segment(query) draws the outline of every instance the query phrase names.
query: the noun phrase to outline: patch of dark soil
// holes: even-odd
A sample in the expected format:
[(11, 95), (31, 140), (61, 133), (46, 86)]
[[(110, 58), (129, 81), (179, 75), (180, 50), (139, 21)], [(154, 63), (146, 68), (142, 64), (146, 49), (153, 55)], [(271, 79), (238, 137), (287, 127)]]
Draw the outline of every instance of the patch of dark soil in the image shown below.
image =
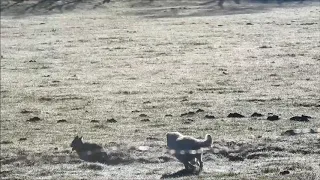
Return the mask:
[(295, 116), (290, 118), (290, 120), (294, 121), (307, 122), (308, 122), (311, 117), (309, 116), (302, 115), (300, 116)]
[(313, 22), (311, 23), (302, 23), (299, 25), (313, 25), (318, 23)]
[(20, 113), (25, 114), (33, 113), (32, 112), (32, 111), (24, 109), (23, 110), (22, 109)]
[(79, 168), (82, 169), (97, 170), (103, 170), (104, 169), (103, 165), (95, 163), (84, 163), (80, 165)]
[(263, 115), (259, 113), (255, 112), (250, 116), (253, 117), (262, 117)]
[(12, 141), (4, 140), (5, 141), (1, 141), (0, 144), (13, 144), (13, 142)]
[(196, 110), (196, 113), (204, 112), (204, 110), (199, 108), (199, 109)]
[(269, 115), (267, 118), (267, 120), (271, 121), (275, 121), (280, 119), (278, 115)]
[(228, 157), (229, 161), (244, 161), (244, 157), (240, 156), (241, 155), (236, 155), (232, 154), (230, 155), (229, 153)]
[(155, 137), (150, 137), (152, 136), (146, 138), (147, 140), (158, 141), (163, 140), (161, 138)]
[(58, 120), (57, 123), (64, 123), (68, 122), (64, 119), (60, 119), (62, 120)]
[(174, 116), (170, 114), (166, 114), (165, 117), (171, 117)]
[(113, 118), (109, 119), (107, 119), (107, 122), (110, 123), (116, 123), (117, 121)]
[(190, 124), (195, 121), (192, 119), (188, 119), (186, 120), (185, 120), (181, 123), (186, 124)]
[(287, 130), (280, 135), (283, 135), (292, 136), (297, 134), (297, 132), (296, 134), (294, 130)]
[(290, 174), (290, 171), (286, 170), (282, 171), (278, 174), (282, 175), (285, 175)]
[(141, 122), (150, 122), (150, 119), (142, 119)]
[(181, 114), (180, 117), (188, 116), (192, 116), (195, 115), (195, 112), (189, 111), (189, 112)]
[(210, 119), (215, 119), (215, 116), (213, 115), (205, 115), (205, 118)]
[(190, 176), (194, 176), (199, 174), (199, 172), (195, 171), (188, 170), (184, 169), (183, 169), (181, 170), (180, 170), (174, 173), (166, 174), (162, 175), (160, 179), (174, 178), (185, 177)]
[(271, 46), (263, 45), (258, 48), (260, 48), (264, 49), (265, 48), (273, 48)]
[(42, 120), (38, 117), (33, 117), (29, 119), (28, 118), (27, 122), (37, 122)]
[(92, 123), (99, 123), (99, 120), (93, 120), (89, 121)]
[(19, 138), (19, 141), (26, 141), (28, 139), (24, 137), (23, 138)]
[(238, 113), (231, 113), (226, 117), (231, 118), (241, 118), (246, 117)]
[(54, 99), (47, 97), (42, 97), (38, 99), (41, 101), (52, 101)]
[(144, 114), (140, 114), (139, 117), (148, 117), (148, 115)]

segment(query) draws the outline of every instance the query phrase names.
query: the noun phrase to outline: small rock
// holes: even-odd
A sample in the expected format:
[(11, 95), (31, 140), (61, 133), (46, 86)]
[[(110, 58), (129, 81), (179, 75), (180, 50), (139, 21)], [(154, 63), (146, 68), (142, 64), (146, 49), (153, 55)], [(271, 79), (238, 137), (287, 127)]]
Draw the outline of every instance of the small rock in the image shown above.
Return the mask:
[(220, 27), (224, 26), (220, 24), (218, 26)]
[(141, 111), (137, 110), (133, 110), (132, 112), (134, 113), (139, 112)]
[(267, 120), (273, 121), (281, 119), (278, 117), (280, 116), (274, 115), (269, 115), (267, 118)]
[(150, 120), (148, 119), (142, 119), (141, 122), (150, 122)]
[(214, 119), (216, 117), (212, 115), (205, 115), (205, 118), (210, 119)]
[(295, 116), (290, 118), (290, 120), (295, 121), (308, 122), (311, 117), (309, 116), (301, 115), (303, 116)]
[(31, 60), (28, 62), (36, 62), (36, 60)]
[(68, 122), (64, 119), (60, 119), (62, 120), (58, 120), (57, 123), (63, 123)]
[(94, 123), (98, 123), (100, 121), (98, 120), (92, 120), (89, 122)]
[(246, 23), (246, 25), (253, 25), (253, 24), (249, 22), (250, 23)]
[(259, 113), (255, 112), (250, 116), (253, 117), (262, 117), (263, 115)]
[(254, 129), (251, 127), (249, 127), (248, 130), (252, 131)]
[(58, 150), (57, 146), (56, 148), (55, 146), (54, 150)]
[(42, 120), (38, 117), (33, 117), (28, 120), (26, 121), (29, 122), (36, 122)]
[(166, 114), (165, 117), (172, 117), (172, 115), (170, 114)]
[(116, 123), (117, 121), (116, 120), (112, 118), (113, 119), (107, 119), (107, 122), (112, 123)]
[(226, 117), (233, 118), (241, 118), (246, 117), (238, 113), (231, 113)]
[(19, 138), (19, 141), (24, 141), (28, 139), (24, 137), (23, 138)]
[(286, 170), (282, 171), (281, 170), (280, 175), (285, 175), (290, 174), (290, 171)]

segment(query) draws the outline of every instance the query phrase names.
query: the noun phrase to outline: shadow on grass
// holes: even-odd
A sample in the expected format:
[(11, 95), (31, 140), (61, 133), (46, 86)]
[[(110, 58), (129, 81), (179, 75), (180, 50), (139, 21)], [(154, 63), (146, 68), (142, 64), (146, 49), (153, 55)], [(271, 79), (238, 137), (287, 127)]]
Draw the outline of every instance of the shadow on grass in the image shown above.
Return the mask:
[(182, 177), (191, 176), (198, 175), (199, 173), (195, 171), (185, 170), (187, 169), (184, 169), (180, 170), (174, 173), (168, 174), (161, 175), (163, 176), (159, 179), (175, 178)]

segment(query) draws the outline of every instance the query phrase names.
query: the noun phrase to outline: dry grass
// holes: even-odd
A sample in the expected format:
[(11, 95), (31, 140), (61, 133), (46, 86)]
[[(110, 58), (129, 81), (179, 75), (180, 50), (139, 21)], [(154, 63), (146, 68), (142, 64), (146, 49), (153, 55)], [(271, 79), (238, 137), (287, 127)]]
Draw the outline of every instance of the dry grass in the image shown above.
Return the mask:
[[(178, 130), (184, 134), (202, 137), (207, 133), (213, 135), (214, 147), (204, 153), (204, 172), (198, 176), (203, 179), (319, 179), (319, 134), (305, 134), (294, 136), (280, 136), (287, 129), (320, 127), (319, 36), (319, 4), (315, 3), (303, 6), (277, 7), (245, 4), (238, 7), (230, 2), (229, 8), (212, 10), (199, 6), (200, 0), (190, 4), (184, 3), (185, 9), (176, 7), (174, 3), (155, 6), (118, 2), (87, 11), (79, 10), (45, 16), (28, 16), (24, 17), (2, 16), (1, 21), (1, 179), (133, 179), (158, 179), (164, 175), (176, 172), (183, 167), (166, 152), (165, 132)], [(84, 136), (85, 141), (98, 143), (108, 150), (117, 151), (134, 159), (129, 163), (114, 165), (90, 164), (80, 161), (69, 146), (75, 135)], [(289, 121), (290, 117), (303, 114), (313, 117), (309, 122)], [(279, 121), (266, 121), (267, 112), (281, 116)], [(243, 114), (246, 118), (226, 118), (232, 112)], [(253, 112), (264, 113), (264, 118), (249, 118)], [(205, 110), (194, 114), (180, 115), (199, 109)], [(32, 117), (39, 117), (40, 121), (26, 122)], [(204, 118), (207, 115), (215, 115), (215, 119)], [(291, 173), (285, 175), (279, 175), (286, 170)], [(186, 176), (181, 179), (191, 179), (195, 177)], [(116, 122), (108, 120), (113, 118)]]

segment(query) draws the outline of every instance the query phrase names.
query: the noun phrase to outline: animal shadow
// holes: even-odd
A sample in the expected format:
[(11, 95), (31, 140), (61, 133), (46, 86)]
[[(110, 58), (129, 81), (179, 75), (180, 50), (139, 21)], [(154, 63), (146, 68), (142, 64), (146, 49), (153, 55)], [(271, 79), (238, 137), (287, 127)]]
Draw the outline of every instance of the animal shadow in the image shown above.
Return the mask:
[(199, 171), (193, 170), (181, 169), (183, 170), (180, 170), (174, 173), (171, 173), (162, 175), (160, 179), (175, 178), (189, 176), (198, 175), (199, 173)]

